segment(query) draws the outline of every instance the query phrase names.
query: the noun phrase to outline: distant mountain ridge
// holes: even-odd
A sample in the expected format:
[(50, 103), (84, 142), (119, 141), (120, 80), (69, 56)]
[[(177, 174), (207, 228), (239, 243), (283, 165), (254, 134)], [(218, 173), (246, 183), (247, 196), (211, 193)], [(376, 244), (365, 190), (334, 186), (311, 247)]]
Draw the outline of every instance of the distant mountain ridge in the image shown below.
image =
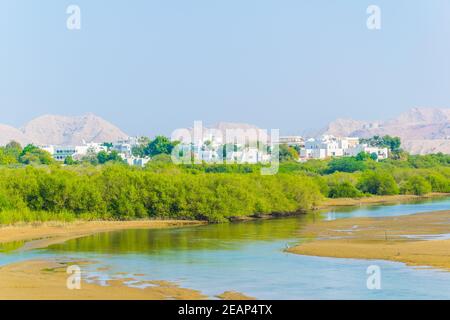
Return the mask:
[(129, 136), (117, 127), (102, 118), (90, 113), (82, 116), (70, 116), (48, 115), (41, 116), (32, 120), (19, 129), (5, 125), (0, 125), (0, 145), (4, 145), (13, 140), (14, 140), (24, 145), (30, 143), (41, 145), (79, 145), (84, 142), (107, 142), (125, 139)]
[(321, 133), (339, 136), (344, 136), (368, 138), (377, 135), (386, 135), (399, 136), (402, 140), (403, 148), (407, 151), (414, 154), (424, 154), (441, 152), (450, 154), (450, 109), (440, 108), (413, 108), (408, 111), (401, 114), (396, 118), (386, 121), (363, 121), (348, 119), (338, 119), (330, 123)]
[[(325, 129), (321, 130), (319, 134), (331, 134), (337, 136), (344, 136), (368, 138), (377, 135), (386, 135), (399, 136), (402, 140), (402, 145), (405, 150), (414, 154), (424, 154), (441, 152), (450, 154), (450, 108), (414, 108), (393, 119), (385, 121), (365, 121), (349, 119), (338, 119), (330, 123)], [(79, 145), (84, 142), (111, 142), (125, 139), (129, 136), (120, 129), (102, 118), (91, 113), (81, 116), (70, 116), (48, 115), (41, 116), (32, 120), (19, 129), (6, 125), (0, 124), (0, 145), (4, 145), (14, 140), (24, 145), (31, 143), (39, 145)], [(266, 136), (258, 127), (250, 124), (242, 123), (221, 122), (210, 127), (225, 133), (228, 129), (258, 130), (259, 140), (266, 141)]]
[(16, 141), (24, 145), (28, 144), (30, 141), (23, 133), (23, 132), (18, 129), (11, 126), (0, 124), (0, 145), (5, 145), (11, 141)]

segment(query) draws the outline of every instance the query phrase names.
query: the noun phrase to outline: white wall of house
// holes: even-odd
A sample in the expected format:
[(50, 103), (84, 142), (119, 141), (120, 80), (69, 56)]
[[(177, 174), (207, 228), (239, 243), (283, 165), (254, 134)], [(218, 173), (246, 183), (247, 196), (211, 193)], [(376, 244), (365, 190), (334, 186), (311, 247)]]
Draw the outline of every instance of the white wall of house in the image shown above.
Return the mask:
[(90, 152), (95, 153), (102, 151), (107, 151), (107, 147), (102, 146), (101, 144), (95, 143), (90, 143), (80, 146), (56, 146), (52, 145), (44, 146), (40, 146), (39, 148), (50, 153), (55, 160), (59, 161), (63, 161), (69, 156), (76, 158), (81, 158), (86, 155)]
[(89, 154), (95, 154), (100, 152), (103, 151), (107, 152), (108, 148), (98, 143), (88, 143), (82, 146), (76, 146), (75, 148), (75, 152), (73, 156), (76, 158), (81, 158)]
[(301, 160), (314, 159), (322, 159), (334, 157), (351, 156), (355, 156), (361, 152), (366, 152), (370, 154), (374, 153), (377, 154), (379, 160), (387, 159), (389, 156), (388, 149), (384, 148), (370, 147), (365, 144), (359, 144), (359, 138), (351, 137), (346, 137), (340, 138), (329, 135), (325, 135), (317, 139), (310, 139), (305, 142), (305, 147), (300, 150), (300, 156)]
[(300, 136), (280, 136), (279, 139), (279, 143), (281, 144), (285, 144), (289, 145), (294, 146), (294, 145), (303, 146), (305, 142), (304, 138)]
[(113, 143), (112, 149), (120, 153), (125, 153), (123, 154), (131, 155), (132, 153), (132, 145), (128, 143)]
[(388, 148), (369, 147), (367, 144), (361, 144), (347, 150), (346, 152), (348, 156), (355, 156), (362, 152), (366, 152), (366, 153), (370, 154), (374, 153), (377, 154), (378, 160), (383, 160), (388, 158), (389, 156)]
[(141, 158), (132, 156), (128, 156), (125, 154), (120, 154), (122, 158), (127, 164), (131, 166), (136, 166), (143, 167), (152, 159), (148, 158)]

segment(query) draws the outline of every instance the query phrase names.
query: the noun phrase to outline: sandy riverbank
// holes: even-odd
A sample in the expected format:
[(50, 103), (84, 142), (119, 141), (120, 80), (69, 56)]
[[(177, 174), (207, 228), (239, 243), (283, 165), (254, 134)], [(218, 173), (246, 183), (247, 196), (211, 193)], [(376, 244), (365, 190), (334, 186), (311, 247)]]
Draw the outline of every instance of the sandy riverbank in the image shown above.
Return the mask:
[[(0, 267), (0, 300), (77, 300), (81, 299), (112, 300), (163, 300), (167, 299), (190, 300), (205, 299), (209, 298), (198, 291), (179, 287), (175, 284), (170, 282), (157, 280), (151, 281), (139, 281), (138, 285), (151, 285), (144, 289), (127, 286), (126, 282), (137, 280), (135, 279), (118, 277), (108, 281), (106, 286), (93, 283), (87, 283), (82, 271), (82, 284), (80, 290), (69, 290), (66, 284), (68, 276), (66, 269), (71, 264), (79, 265), (83, 270), (83, 265), (92, 262), (51, 260), (30, 260)], [(15, 242), (19, 244), (19, 250), (27, 250), (46, 247), (50, 245), (96, 233), (127, 229), (170, 228), (202, 225), (207, 222), (176, 220), (149, 220), (145, 221), (106, 221), (63, 223), (59, 222), (10, 226), (0, 228), (0, 244), (7, 245)], [(241, 293), (232, 291), (226, 291), (216, 297), (225, 300), (249, 300), (254, 299)], [(97, 270), (108, 272), (108, 267), (104, 270)]]
[(219, 295), (217, 295), (217, 298), (224, 300), (256, 300), (255, 298), (247, 296), (241, 293), (233, 291), (227, 291)]
[(20, 250), (27, 250), (39, 248), (44, 248), (50, 245), (85, 236), (101, 232), (105, 232), (117, 230), (149, 228), (167, 228), (193, 226), (204, 224), (207, 222), (196, 221), (176, 220), (144, 220), (140, 221), (95, 221), (63, 223), (57, 222), (17, 225), (12, 226), (0, 227), (0, 244), (15, 242), (19, 242), (19, 246), (23, 245)]
[(429, 194), (420, 196), (414, 195), (393, 195), (377, 196), (373, 196), (361, 198), (339, 198), (333, 199), (327, 198), (317, 209), (326, 209), (331, 207), (352, 206), (368, 205), (377, 204), (392, 204), (411, 201), (429, 199), (443, 197), (450, 197), (450, 193), (431, 193)]
[[(174, 220), (142, 220), (140, 221), (82, 221), (65, 223), (59, 222), (51, 222), (28, 224), (20, 224), (12, 226), (0, 226), (0, 244), (16, 242), (22, 242), (15, 245), (19, 247), (24, 244), (22, 249), (27, 250), (46, 247), (50, 245), (63, 242), (68, 240), (101, 232), (105, 232), (126, 229), (153, 228), (164, 228), (190, 226), (205, 224), (208, 222), (202, 221)], [(406, 195), (377, 196), (355, 199), (348, 198), (332, 199), (327, 199), (316, 209), (328, 209), (333, 207), (396, 203), (431, 198), (450, 196), (450, 194), (432, 193), (424, 196)], [(254, 217), (240, 217), (235, 220), (252, 220), (257, 219)], [(257, 218), (270, 218), (274, 215), (264, 215)]]
[[(200, 300), (209, 298), (198, 291), (180, 287), (172, 282), (157, 280), (141, 281), (132, 277), (124, 278), (119, 272), (103, 285), (95, 282), (96, 278), (86, 278), (87, 276), (83, 271), (83, 266), (92, 263), (88, 261), (38, 260), (30, 260), (0, 267), (0, 300), (168, 300)], [(67, 268), (71, 265), (78, 265), (81, 269), (81, 289), (68, 289), (67, 284), (68, 279)], [(225, 300), (251, 300), (255, 299), (238, 292), (226, 291), (216, 297)], [(135, 281), (134, 285), (146, 285), (146, 288), (137, 288), (126, 285), (131, 281)]]
[[(149, 281), (152, 286), (144, 289), (128, 287), (123, 283), (134, 279), (117, 279), (108, 281), (107, 286), (103, 286), (96, 284), (90, 284), (82, 281), (80, 290), (71, 290), (66, 287), (67, 279), (69, 275), (65, 272), (69, 263), (60, 261), (40, 261), (32, 260), (8, 265), (0, 268), (0, 300), (17, 300), (21, 299), (32, 300), (69, 300), (88, 299), (111, 300), (153, 300), (176, 299), (206, 299), (207, 297), (195, 290), (180, 288), (175, 284), (163, 281)], [(82, 267), (83, 263), (79, 262), (73, 262)]]
[(450, 211), (435, 212), (416, 214), (408, 216), (377, 218), (359, 218), (343, 219), (332, 221), (322, 221), (309, 225), (300, 232), (300, 236), (312, 239), (288, 250), (290, 252), (305, 255), (344, 258), (377, 259), (396, 261), (415, 266), (429, 266), (450, 271), (450, 240), (425, 240), (428, 235), (450, 235)]

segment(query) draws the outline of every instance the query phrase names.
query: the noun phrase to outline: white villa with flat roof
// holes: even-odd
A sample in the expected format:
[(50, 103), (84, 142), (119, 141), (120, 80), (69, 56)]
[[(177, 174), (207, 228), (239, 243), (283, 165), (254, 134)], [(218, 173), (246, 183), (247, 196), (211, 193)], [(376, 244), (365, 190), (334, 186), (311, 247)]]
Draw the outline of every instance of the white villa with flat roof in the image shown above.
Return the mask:
[(290, 146), (294, 146), (296, 145), (300, 146), (304, 146), (305, 142), (304, 138), (301, 136), (280, 136), (278, 142), (279, 140), (279, 144), (286, 144)]
[(324, 135), (317, 139), (311, 138), (305, 142), (305, 147), (300, 150), (300, 160), (317, 159), (323, 159), (335, 157), (351, 156), (355, 156), (361, 152), (366, 152), (370, 154), (376, 154), (379, 160), (387, 159), (389, 155), (387, 148), (370, 147), (366, 144), (359, 144), (359, 138), (353, 137), (337, 137), (330, 135)]
[(50, 153), (55, 160), (63, 162), (67, 157), (80, 158), (90, 153), (97, 153), (101, 151), (107, 151), (107, 147), (103, 146), (98, 143), (87, 143), (81, 146), (57, 146), (51, 145), (43, 146), (39, 146), (39, 148)]

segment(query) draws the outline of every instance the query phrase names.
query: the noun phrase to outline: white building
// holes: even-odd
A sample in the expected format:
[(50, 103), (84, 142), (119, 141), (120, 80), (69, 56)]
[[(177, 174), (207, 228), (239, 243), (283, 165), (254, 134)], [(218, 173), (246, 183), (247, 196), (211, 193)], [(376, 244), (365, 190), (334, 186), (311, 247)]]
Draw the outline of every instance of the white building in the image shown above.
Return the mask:
[(353, 147), (346, 150), (346, 155), (349, 156), (355, 156), (362, 152), (364, 152), (370, 154), (376, 154), (377, 156), (377, 160), (383, 160), (388, 158), (389, 157), (389, 153), (388, 148), (371, 147), (366, 144), (360, 144), (358, 145)]
[(96, 154), (102, 151), (108, 152), (108, 148), (105, 146), (99, 143), (85, 143), (84, 145), (75, 147), (75, 154), (72, 156), (76, 159), (80, 159), (85, 156), (89, 154)]
[[(177, 150), (181, 152), (186, 156), (187, 153), (191, 152), (194, 159), (201, 162), (212, 163), (239, 163), (243, 164), (245, 163), (252, 164), (270, 162), (271, 158), (271, 155), (255, 147), (246, 147), (240, 144), (230, 145), (226, 145), (215, 143), (210, 140), (206, 140), (205, 144), (199, 145), (178, 145)], [(232, 150), (223, 150), (228, 147)], [(190, 161), (191, 157), (187, 157), (187, 160)]]
[(101, 151), (107, 151), (107, 147), (103, 146), (98, 143), (86, 143), (81, 146), (53, 146), (55, 145), (40, 146), (39, 148), (50, 153), (55, 160), (63, 162), (66, 158), (70, 156), (75, 159), (80, 159), (90, 153), (96, 154)]
[(128, 156), (125, 154), (120, 154), (120, 155), (125, 162), (129, 165), (131, 166), (135, 166), (144, 167), (147, 163), (151, 161), (151, 159), (147, 157), (145, 158), (136, 157), (132, 156)]
[(323, 159), (335, 157), (350, 156), (355, 156), (361, 152), (366, 152), (370, 154), (376, 154), (379, 160), (387, 159), (389, 155), (387, 148), (382, 148), (370, 147), (366, 144), (359, 144), (359, 138), (351, 137), (335, 137), (331, 135), (324, 135), (318, 139), (310, 139), (305, 142), (305, 147), (300, 150), (300, 160), (317, 159)]
[(63, 161), (69, 156), (73, 157), (73, 156), (77, 151), (76, 152), (76, 147), (70, 146), (56, 146), (51, 145), (47, 146), (42, 146), (39, 148), (51, 154), (54, 159), (58, 161)]
[(118, 152), (118, 153), (125, 154), (129, 156), (133, 155), (132, 154), (132, 151), (133, 145), (129, 143), (123, 142), (116, 142), (118, 143), (113, 143), (112, 148), (112, 150), (114, 150)]
[(116, 142), (113, 142), (112, 145), (111, 149), (123, 154), (125, 154), (128, 156), (132, 156), (132, 153), (133, 147), (141, 145), (142, 139), (141, 137), (130, 137), (124, 140), (120, 140)]
[[(84, 157), (88, 155), (96, 155), (102, 151), (108, 152), (108, 147), (103, 145), (99, 143), (84, 143), (83, 145), (77, 146), (56, 146), (52, 145), (44, 146), (40, 146), (40, 149), (44, 150), (48, 152), (52, 155), (55, 160), (63, 162), (69, 156), (76, 160), (80, 160)], [(127, 140), (114, 143), (113, 144), (112, 150), (116, 150), (124, 161), (132, 166), (138, 166), (143, 167), (151, 160), (148, 157), (144, 158), (134, 157), (132, 154), (133, 140)]]
[(290, 146), (294, 146), (296, 145), (300, 146), (304, 146), (305, 142), (304, 138), (300, 136), (280, 136), (278, 142), (279, 140), (279, 144), (286, 144)]
[(345, 147), (348, 145), (348, 141), (343, 142), (342, 140), (330, 135), (325, 135), (318, 139), (310, 139), (305, 142), (305, 148), (300, 150), (300, 158), (307, 159), (323, 159), (331, 157), (339, 157), (344, 155), (344, 150), (343, 146)]

